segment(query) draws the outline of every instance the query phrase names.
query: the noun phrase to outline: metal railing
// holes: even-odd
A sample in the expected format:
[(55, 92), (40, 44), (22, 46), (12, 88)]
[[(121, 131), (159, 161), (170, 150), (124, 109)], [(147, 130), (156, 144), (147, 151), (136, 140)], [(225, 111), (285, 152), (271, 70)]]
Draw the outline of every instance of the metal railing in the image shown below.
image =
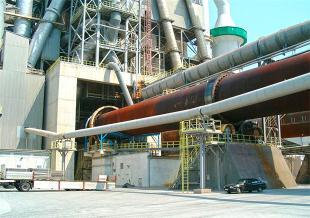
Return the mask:
[(198, 132), (202, 131), (206, 131), (212, 133), (221, 133), (221, 121), (219, 120), (209, 119), (196, 118), (188, 120), (182, 121), (181, 122), (180, 124), (181, 128), (181, 132), (183, 132), (183, 133), (196, 131)]
[(142, 73), (142, 75), (146, 76), (150, 76), (144, 78), (144, 81), (149, 85), (155, 82), (164, 78), (172, 75), (175, 74), (175, 73), (188, 68), (196, 65), (192, 64), (190, 64), (184, 63), (182, 67), (178, 68), (174, 68), (167, 71), (161, 71), (155, 74), (151, 75), (150, 75), (146, 73)]
[[(59, 61), (72, 63), (85, 65), (90, 66), (96, 66), (96, 63), (92, 61), (90, 61), (84, 60), (82, 64), (81, 61), (77, 58), (68, 57), (60, 56), (59, 59)], [(100, 68), (104, 68), (105, 66), (104, 64), (100, 64), (99, 66)]]
[(66, 150), (75, 151), (77, 146), (77, 143), (70, 140), (58, 140), (56, 141), (52, 141), (50, 146), (50, 150)]
[(42, 70), (31, 68), (27, 68), (27, 69), (26, 73), (29, 74), (44, 75), (44, 71)]

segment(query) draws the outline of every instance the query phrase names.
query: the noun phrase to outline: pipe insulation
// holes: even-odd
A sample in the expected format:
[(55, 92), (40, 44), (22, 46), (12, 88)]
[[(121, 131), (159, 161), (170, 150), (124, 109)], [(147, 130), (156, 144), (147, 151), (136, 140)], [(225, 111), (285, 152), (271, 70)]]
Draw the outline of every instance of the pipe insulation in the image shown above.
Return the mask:
[[(103, 125), (131, 120), (184, 110), (219, 101), (251, 91), (288, 79), (310, 72), (310, 53), (305, 53), (261, 67), (249, 70), (239, 74), (227, 73), (203, 83), (187, 88), (179, 90), (173, 93), (145, 100), (134, 105), (100, 115), (95, 122), (95, 126), (99, 126)], [(308, 93), (301, 93), (293, 96), (289, 96), (284, 99), (278, 99), (271, 102), (258, 104), (250, 108), (244, 108), (222, 114), (220, 118), (229, 122), (233, 122), (248, 119), (267, 116), (274, 114), (281, 114), (299, 111), (304, 111), (310, 108), (309, 103), (306, 99), (309, 97)], [(147, 133), (161, 132), (165, 131), (178, 129), (178, 122), (166, 125), (140, 129), (126, 132), (127, 134), (136, 135)], [(305, 99), (303, 102), (301, 99)]]
[(169, 123), (173, 123), (203, 115), (211, 116), (212, 115), (222, 113), (251, 105), (256, 104), (270, 100), (279, 98), (296, 93), (302, 92), (309, 89), (310, 79), (310, 73), (290, 79), (262, 88), (217, 102), (211, 104), (180, 111), (165, 114), (122, 122), (91, 128), (78, 130), (59, 134), (49, 131), (32, 128), (25, 128), (25, 133), (33, 134), (45, 137), (49, 137), (55, 139), (65, 139), (82, 137), (123, 131), (134, 129), (138, 129), (153, 126), (163, 125)]
[(44, 47), (45, 43), (52, 31), (53, 27), (53, 22), (56, 22), (60, 15), (66, 2), (66, 0), (52, 0), (52, 1), (49, 6), (46, 10), (46, 12), (42, 20), (32, 38), (30, 45), (30, 49), (28, 61), (28, 65), (32, 67), (34, 67), (39, 59), (40, 56)]
[(227, 70), (231, 68), (269, 54), (297, 44), (310, 39), (310, 20), (281, 30), (268, 36), (259, 39), (242, 47), (224, 55), (215, 58), (211, 60), (172, 75), (161, 80), (157, 81), (142, 89), (142, 94), (143, 98), (149, 98), (162, 93), (166, 89), (173, 89), (216, 73)]
[[(212, 58), (211, 51), (210, 43), (206, 41), (204, 34), (204, 30), (201, 24), (199, 15), (195, 11), (194, 7), (193, 2), (192, 0), (185, 0), (186, 4), (189, 14), (190, 18), (193, 28), (194, 32), (197, 42), (198, 55), (199, 55), (201, 61), (203, 61), (208, 60)], [(204, 3), (205, 4), (208, 2)]]
[(0, 47), (1, 49), (3, 44), (4, 28), (4, 14), (6, 7), (6, 1), (4, 0), (0, 0)]
[[(23, 18), (18, 18), (15, 20), (14, 27), (14, 32), (19, 35), (29, 38), (30, 38), (31, 34), (31, 20)], [(18, 9), (18, 14), (28, 17), (32, 17), (33, 4), (33, 0), (17, 0), (16, 3), (16, 5)]]
[(180, 55), (172, 25), (172, 21), (169, 14), (168, 8), (166, 4), (166, 0), (157, 0), (157, 3), (162, 26), (164, 31), (166, 42), (166, 50), (169, 54), (172, 66), (175, 70), (183, 66)]

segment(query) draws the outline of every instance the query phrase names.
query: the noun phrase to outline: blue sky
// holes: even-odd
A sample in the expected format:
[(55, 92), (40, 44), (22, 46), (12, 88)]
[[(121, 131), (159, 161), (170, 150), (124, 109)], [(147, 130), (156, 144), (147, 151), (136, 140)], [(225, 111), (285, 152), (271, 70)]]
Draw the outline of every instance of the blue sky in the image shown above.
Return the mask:
[[(310, 19), (310, 0), (241, 0), (230, 0), (231, 6), (231, 14), (234, 21), (236, 25), (243, 28), (247, 31), (248, 35), (248, 42), (254, 41), (260, 37), (270, 34), (278, 30)], [(213, 28), (215, 24), (217, 16), (217, 11), (213, 0), (209, 0), (210, 22), (210, 27)]]

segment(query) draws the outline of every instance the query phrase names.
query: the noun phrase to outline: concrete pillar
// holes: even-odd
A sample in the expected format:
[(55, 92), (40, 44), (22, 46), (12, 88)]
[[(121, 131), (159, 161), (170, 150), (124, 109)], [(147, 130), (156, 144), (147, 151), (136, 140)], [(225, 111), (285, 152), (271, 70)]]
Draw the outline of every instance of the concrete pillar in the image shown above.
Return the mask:
[(306, 154), (301, 167), (296, 178), (296, 182), (300, 184), (310, 184), (310, 154)]
[[(47, 73), (46, 80), (46, 94), (45, 119), (45, 129), (48, 130), (58, 132), (64, 132), (71, 131), (75, 130), (76, 110), (77, 78), (72, 76), (67, 75), (63, 75), (61, 69), (61, 63), (53, 68)], [(71, 151), (67, 153), (65, 160), (66, 176), (64, 177), (68, 180), (74, 180), (74, 152)], [(52, 165), (51, 163), (52, 170), (62, 170), (62, 155), (58, 151), (54, 151), (52, 155)], [(51, 140), (45, 139), (45, 145), (48, 149), (51, 144)], [(74, 139), (72, 142), (74, 143)]]

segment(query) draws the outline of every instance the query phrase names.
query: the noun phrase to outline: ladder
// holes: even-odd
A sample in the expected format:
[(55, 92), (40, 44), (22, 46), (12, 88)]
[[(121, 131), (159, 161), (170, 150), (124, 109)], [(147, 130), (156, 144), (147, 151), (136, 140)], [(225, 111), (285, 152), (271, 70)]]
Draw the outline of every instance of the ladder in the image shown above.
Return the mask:
[(189, 189), (189, 154), (188, 141), (188, 137), (185, 136), (187, 135), (181, 134), (180, 152), (181, 164), (181, 184), (182, 192), (190, 190)]
[(174, 182), (170, 187), (170, 189), (177, 189), (181, 183), (182, 192), (186, 192), (189, 191), (189, 173), (190, 169), (194, 164), (195, 160), (198, 158), (199, 154), (199, 145), (194, 145), (194, 146), (190, 148), (189, 137), (188, 135), (184, 134), (181, 133), (180, 144), (180, 168), (179, 168), (177, 176)]
[(151, 19), (152, 13), (152, 4), (151, 0), (145, 0), (145, 7), (144, 26), (145, 36), (144, 51), (145, 69), (146, 74), (148, 75), (152, 75), (152, 33), (152, 17)]

